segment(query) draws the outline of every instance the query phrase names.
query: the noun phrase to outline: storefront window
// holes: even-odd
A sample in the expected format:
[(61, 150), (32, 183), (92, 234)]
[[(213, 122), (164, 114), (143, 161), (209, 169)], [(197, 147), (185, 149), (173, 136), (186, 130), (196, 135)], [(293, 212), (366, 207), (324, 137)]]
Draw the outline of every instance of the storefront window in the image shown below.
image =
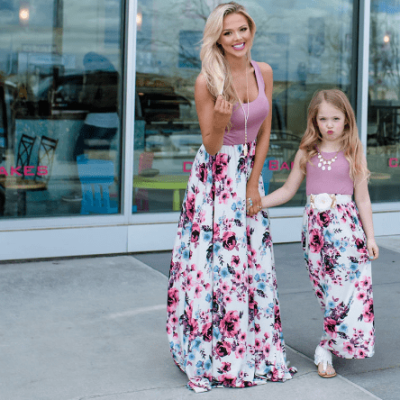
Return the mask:
[(120, 181), (122, 72), (123, 48), (121, 44), (123, 28), (123, 0), (90, 0), (83, 2), (60, 0), (28, 0), (24, 1), (2, 0), (0, 7), (0, 218), (69, 216), (74, 215), (111, 214), (120, 212)]
[[(201, 68), (199, 56), (200, 42), (206, 19), (214, 6), (220, 2), (206, 0), (174, 2), (174, 8), (169, 3), (159, 0), (139, 0), (137, 20), (137, 73), (136, 80), (134, 212), (178, 211), (193, 159), (201, 143), (201, 136), (194, 103), (194, 82)], [(351, 78), (353, 58), (352, 39), (353, 1), (343, 0), (333, 3), (329, 1), (286, 0), (279, 2), (262, 0), (246, 2), (246, 8), (257, 24), (257, 32), (252, 54), (254, 60), (268, 62), (274, 70), (273, 114), (270, 150), (263, 171), (266, 192), (270, 192), (281, 186), (288, 176), (297, 149), (306, 126), (307, 107), (315, 90), (326, 88), (339, 88), (346, 92), (351, 99), (352, 87), (355, 83)], [(306, 199), (305, 188), (303, 184), (289, 206), (303, 205)]]
[(398, 201), (400, 197), (400, 57), (400, 0), (371, 0), (371, 7), (369, 82), (368, 126), (367, 139), (367, 159), (369, 168), (371, 172), (370, 189), (371, 198), (373, 202), (387, 202)]

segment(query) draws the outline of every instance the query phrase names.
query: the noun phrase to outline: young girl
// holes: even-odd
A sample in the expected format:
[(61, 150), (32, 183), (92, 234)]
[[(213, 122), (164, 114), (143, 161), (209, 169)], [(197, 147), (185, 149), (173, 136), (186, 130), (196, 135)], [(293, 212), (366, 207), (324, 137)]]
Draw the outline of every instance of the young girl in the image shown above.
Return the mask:
[[(306, 174), (306, 184), (307, 202), (304, 213), (302, 237), (302, 242), (306, 264), (311, 282), (324, 314), (324, 333), (315, 352), (314, 361), (318, 368), (318, 374), (325, 378), (334, 377), (336, 373), (332, 365), (332, 353), (341, 358), (369, 358), (374, 354), (374, 319), (370, 261), (378, 258), (379, 250), (374, 238), (371, 204), (368, 189), (368, 179), (369, 173), (358, 133), (353, 111), (345, 94), (339, 90), (322, 90), (314, 95), (308, 110), (307, 128), (295, 158), (293, 168), (285, 184), (274, 192), (262, 198), (263, 208), (275, 206), (285, 203), (293, 197)], [(355, 202), (351, 201), (353, 193)]]

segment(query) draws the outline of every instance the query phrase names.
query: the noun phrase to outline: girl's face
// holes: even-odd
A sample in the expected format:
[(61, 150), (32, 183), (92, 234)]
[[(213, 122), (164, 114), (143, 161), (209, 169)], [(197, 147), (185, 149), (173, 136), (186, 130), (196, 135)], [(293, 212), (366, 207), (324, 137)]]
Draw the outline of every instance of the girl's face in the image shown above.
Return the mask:
[(317, 124), (322, 137), (322, 142), (328, 142), (334, 144), (338, 144), (341, 142), (344, 130), (346, 123), (346, 118), (344, 113), (340, 110), (331, 104), (324, 101), (320, 104), (316, 118)]
[(223, 30), (217, 42), (221, 45), (226, 56), (243, 57), (251, 47), (252, 43), (252, 35), (249, 26), (248, 21), (244, 15), (240, 13), (235, 13), (225, 16), (223, 23)]

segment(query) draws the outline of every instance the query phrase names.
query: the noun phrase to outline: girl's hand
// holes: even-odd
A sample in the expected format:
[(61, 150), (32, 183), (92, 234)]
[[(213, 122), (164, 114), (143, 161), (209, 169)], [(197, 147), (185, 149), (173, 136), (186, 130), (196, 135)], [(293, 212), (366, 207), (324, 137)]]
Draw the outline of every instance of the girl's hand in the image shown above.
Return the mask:
[(216, 100), (214, 107), (214, 111), (213, 122), (215, 128), (218, 129), (225, 129), (229, 122), (232, 114), (233, 108), (232, 104), (227, 101), (220, 95), (219, 95)]
[(367, 239), (367, 247), (369, 255), (370, 260), (376, 260), (379, 256), (379, 248), (376, 243), (375, 240), (376, 239)]
[(258, 190), (258, 186), (259, 185), (255, 186), (248, 185), (247, 187), (246, 194), (246, 205), (247, 215), (251, 217), (258, 213), (261, 209), (262, 207), (261, 202), (261, 198), (260, 194)]

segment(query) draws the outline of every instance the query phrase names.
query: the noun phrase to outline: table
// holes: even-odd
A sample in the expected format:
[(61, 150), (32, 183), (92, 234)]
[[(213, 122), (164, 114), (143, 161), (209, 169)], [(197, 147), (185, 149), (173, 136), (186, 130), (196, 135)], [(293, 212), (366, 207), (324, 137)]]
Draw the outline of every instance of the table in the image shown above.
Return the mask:
[(179, 190), (186, 189), (189, 177), (188, 175), (157, 175), (153, 177), (148, 177), (136, 175), (133, 183), (134, 187), (142, 189), (173, 190), (173, 211), (179, 211), (181, 207), (180, 194)]
[[(20, 216), (26, 215), (26, 191), (39, 191), (46, 190), (47, 186), (46, 182), (39, 182), (32, 179), (25, 179), (21, 177), (13, 176), (6, 176), (0, 178), (0, 185), (1, 189), (5, 192), (8, 190), (13, 190), (17, 192), (17, 215)], [(0, 210), (0, 214), (4, 215), (4, 203)]]

